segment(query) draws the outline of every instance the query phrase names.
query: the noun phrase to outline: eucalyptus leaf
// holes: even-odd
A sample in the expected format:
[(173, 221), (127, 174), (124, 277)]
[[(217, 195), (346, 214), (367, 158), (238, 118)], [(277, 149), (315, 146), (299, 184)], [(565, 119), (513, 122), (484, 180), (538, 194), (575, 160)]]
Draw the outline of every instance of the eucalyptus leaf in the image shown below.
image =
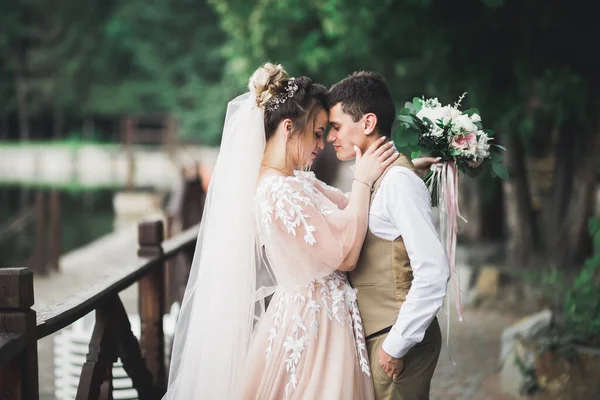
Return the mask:
[(504, 180), (508, 180), (509, 179), (509, 175), (507, 170), (504, 164), (500, 163), (495, 163), (497, 164), (492, 164), (492, 169), (495, 174), (499, 177)]
[(405, 135), (401, 133), (400, 132), (399, 134), (397, 129), (392, 135), (392, 137), (394, 145), (397, 149), (408, 145)]
[(478, 109), (476, 108), (472, 108), (463, 112), (463, 114), (465, 114), (469, 116), (469, 117), (473, 115), (474, 114), (480, 114)]
[(412, 146), (414, 146), (418, 145), (419, 141), (420, 138), (418, 133), (414, 131), (410, 130), (411, 131), (407, 131), (406, 138), (408, 144)]
[(499, 153), (491, 153), (491, 160), (492, 164), (499, 163), (503, 161), (503, 156)]

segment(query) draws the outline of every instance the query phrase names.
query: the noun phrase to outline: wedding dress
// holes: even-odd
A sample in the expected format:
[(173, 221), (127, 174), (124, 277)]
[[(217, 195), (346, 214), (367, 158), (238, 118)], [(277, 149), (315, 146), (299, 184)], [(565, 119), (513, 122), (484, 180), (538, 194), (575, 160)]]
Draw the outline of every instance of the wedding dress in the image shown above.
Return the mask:
[(336, 270), (345, 257), (354, 239), (354, 221), (339, 210), (347, 204), (347, 197), (339, 190), (332, 188), (317, 180), (313, 173), (297, 172), (293, 178), (275, 175), (263, 177), (258, 185), (254, 202), (260, 244), (265, 248), (269, 265), (278, 284), (268, 309), (259, 322), (247, 361), (243, 399), (373, 399), (373, 392), (367, 353), (355, 290), (350, 287), (345, 274)]

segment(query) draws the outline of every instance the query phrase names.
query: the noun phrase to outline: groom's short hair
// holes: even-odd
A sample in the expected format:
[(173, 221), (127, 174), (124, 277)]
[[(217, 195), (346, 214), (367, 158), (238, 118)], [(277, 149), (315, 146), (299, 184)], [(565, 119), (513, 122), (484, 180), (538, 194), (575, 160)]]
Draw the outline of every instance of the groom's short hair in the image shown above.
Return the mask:
[(396, 117), (396, 109), (388, 86), (383, 76), (377, 73), (361, 71), (355, 72), (336, 84), (332, 86), (328, 92), (328, 106), (332, 107), (341, 102), (343, 112), (351, 116), (356, 123), (364, 114), (372, 113), (377, 116), (377, 122), (376, 129), (382, 135), (391, 135), (392, 127)]

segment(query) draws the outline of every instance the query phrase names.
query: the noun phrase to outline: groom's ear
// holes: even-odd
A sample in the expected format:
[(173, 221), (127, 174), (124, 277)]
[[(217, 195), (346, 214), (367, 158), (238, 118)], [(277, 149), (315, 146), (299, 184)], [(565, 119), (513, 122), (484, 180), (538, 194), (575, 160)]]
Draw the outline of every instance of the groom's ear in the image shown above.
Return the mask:
[(377, 124), (377, 116), (373, 113), (368, 113), (363, 116), (362, 120), (364, 133), (367, 136), (371, 134), (375, 131)]

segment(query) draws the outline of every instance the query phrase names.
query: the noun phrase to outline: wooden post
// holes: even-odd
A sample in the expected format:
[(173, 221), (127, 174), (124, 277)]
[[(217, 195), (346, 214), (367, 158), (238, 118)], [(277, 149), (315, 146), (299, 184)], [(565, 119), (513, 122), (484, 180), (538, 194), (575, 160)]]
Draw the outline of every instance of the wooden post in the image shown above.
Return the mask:
[(35, 205), (35, 247), (34, 252), (29, 261), (29, 265), (34, 273), (43, 274), (47, 274), (47, 237), (45, 205), (45, 196), (43, 190), (39, 190), (36, 192)]
[(128, 166), (128, 173), (126, 183), (126, 190), (134, 190), (134, 180), (135, 168), (134, 153), (133, 146), (135, 142), (135, 123), (134, 119), (130, 117), (122, 118), (121, 128), (122, 132), (122, 141), (125, 146), (127, 156)]
[(167, 154), (171, 157), (174, 157), (176, 152), (177, 128), (177, 121), (170, 116), (169, 115), (166, 119), (165, 133), (163, 141)]
[[(153, 377), (155, 385), (163, 394), (166, 389), (165, 357), (163, 323), (165, 297), (164, 274), (164, 262), (159, 264), (139, 280), (139, 310), (141, 325), (140, 345), (142, 354)], [(162, 221), (140, 223), (138, 227), (138, 241), (139, 245), (138, 256), (146, 258), (154, 258), (163, 256), (162, 243), (164, 239), (164, 226)]]
[(37, 342), (36, 329), (36, 313), (30, 308), (34, 305), (33, 282), (33, 274), (28, 268), (0, 268), (0, 334), (24, 334), (25, 346), (20, 350), (11, 363), (0, 366), (0, 396), (3, 398), (21, 400), (39, 400), (38, 377)]
[(48, 263), (55, 271), (59, 271), (59, 261), (61, 253), (61, 241), (60, 218), (60, 193), (56, 190), (51, 190), (49, 198), (49, 217), (48, 232), (49, 236), (48, 238), (49, 242), (48, 249)]

